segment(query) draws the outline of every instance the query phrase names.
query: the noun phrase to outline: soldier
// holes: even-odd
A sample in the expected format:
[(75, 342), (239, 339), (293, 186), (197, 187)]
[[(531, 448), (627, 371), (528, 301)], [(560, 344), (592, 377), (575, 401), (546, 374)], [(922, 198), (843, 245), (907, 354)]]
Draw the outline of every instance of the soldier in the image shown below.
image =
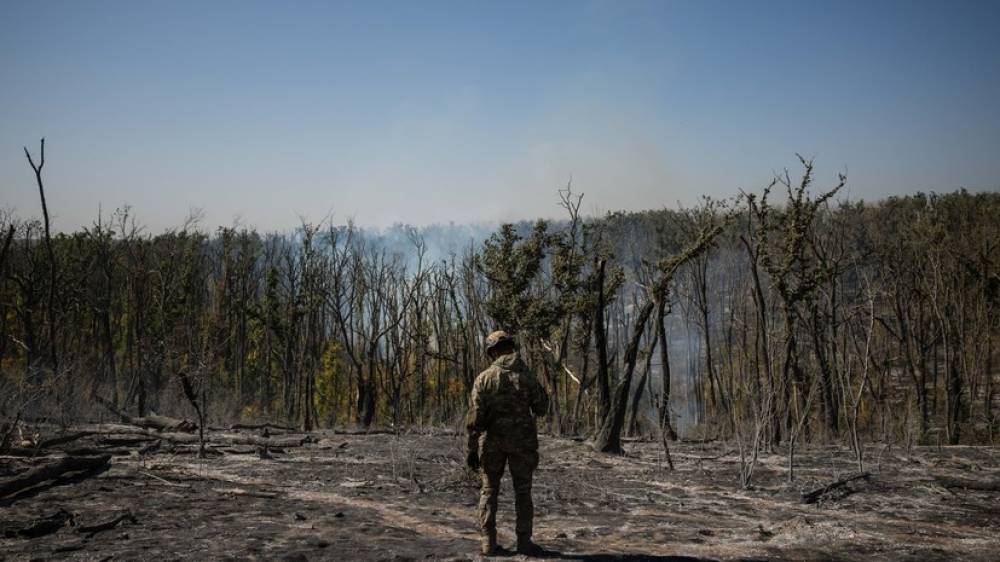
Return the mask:
[(486, 353), (494, 363), (476, 377), (473, 386), (467, 423), (468, 438), (467, 464), (474, 471), (481, 469), (482, 482), (478, 514), (482, 536), (482, 552), (486, 555), (498, 554), (496, 535), (496, 515), (499, 488), (505, 465), (509, 465), (515, 493), (517, 553), (535, 555), (543, 552), (532, 540), (533, 507), (531, 495), (532, 474), (538, 463), (538, 445), (535, 417), (544, 415), (548, 408), (548, 396), (534, 375), (520, 358), (514, 338), (503, 331), (495, 331), (486, 338)]

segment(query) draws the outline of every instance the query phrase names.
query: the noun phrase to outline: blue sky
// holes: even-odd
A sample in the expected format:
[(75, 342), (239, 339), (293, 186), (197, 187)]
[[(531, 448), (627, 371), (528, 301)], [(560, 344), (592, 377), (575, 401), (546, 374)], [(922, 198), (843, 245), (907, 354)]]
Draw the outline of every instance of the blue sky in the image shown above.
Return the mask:
[(238, 221), (266, 229), (286, 229), (306, 220), (355, 218), (360, 224), (496, 221), (558, 215), (555, 190), (571, 177), (589, 212), (690, 204), (702, 194), (723, 197), (764, 186), (774, 170), (796, 166), (795, 152), (816, 158), (820, 187), (847, 169), (850, 198), (874, 199), (914, 191), (1000, 188), (1000, 1), (762, 2), (381, 2), (18, 2), (2, 0), (0, 4), (0, 207), (37, 216), (37, 192), (20, 148), (46, 136), (49, 204), (59, 229), (76, 228), (127, 202), (153, 231), (180, 224), (191, 208), (203, 209), (205, 228)]

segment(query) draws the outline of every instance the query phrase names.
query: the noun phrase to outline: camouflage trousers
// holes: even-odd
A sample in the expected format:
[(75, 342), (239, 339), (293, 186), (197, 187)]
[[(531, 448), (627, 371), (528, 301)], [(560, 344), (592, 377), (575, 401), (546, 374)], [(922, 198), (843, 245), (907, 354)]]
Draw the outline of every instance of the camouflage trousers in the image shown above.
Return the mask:
[(531, 495), (532, 475), (538, 463), (538, 454), (536, 450), (517, 450), (501, 451), (485, 448), (480, 457), (482, 482), (479, 505), (479, 520), (484, 543), (496, 540), (496, 519), (499, 489), (505, 465), (509, 466), (515, 495), (516, 531), (519, 540), (530, 539), (533, 526), (533, 504)]

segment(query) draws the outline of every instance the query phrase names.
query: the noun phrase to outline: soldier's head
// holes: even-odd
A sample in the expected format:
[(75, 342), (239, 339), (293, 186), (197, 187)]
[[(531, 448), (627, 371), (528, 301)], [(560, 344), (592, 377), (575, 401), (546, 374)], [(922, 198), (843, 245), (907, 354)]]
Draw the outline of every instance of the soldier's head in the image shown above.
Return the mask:
[(516, 351), (516, 343), (513, 337), (503, 330), (499, 330), (493, 332), (486, 337), (485, 343), (486, 353), (491, 360), (496, 358)]

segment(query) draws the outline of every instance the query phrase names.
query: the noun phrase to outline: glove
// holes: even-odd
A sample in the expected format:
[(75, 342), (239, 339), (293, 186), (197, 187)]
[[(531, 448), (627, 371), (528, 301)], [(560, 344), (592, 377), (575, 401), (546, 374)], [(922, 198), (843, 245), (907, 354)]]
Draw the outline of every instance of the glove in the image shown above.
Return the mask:
[(478, 452), (474, 449), (470, 449), (467, 454), (466, 461), (467, 466), (473, 471), (478, 471), (480, 467), (480, 461)]

